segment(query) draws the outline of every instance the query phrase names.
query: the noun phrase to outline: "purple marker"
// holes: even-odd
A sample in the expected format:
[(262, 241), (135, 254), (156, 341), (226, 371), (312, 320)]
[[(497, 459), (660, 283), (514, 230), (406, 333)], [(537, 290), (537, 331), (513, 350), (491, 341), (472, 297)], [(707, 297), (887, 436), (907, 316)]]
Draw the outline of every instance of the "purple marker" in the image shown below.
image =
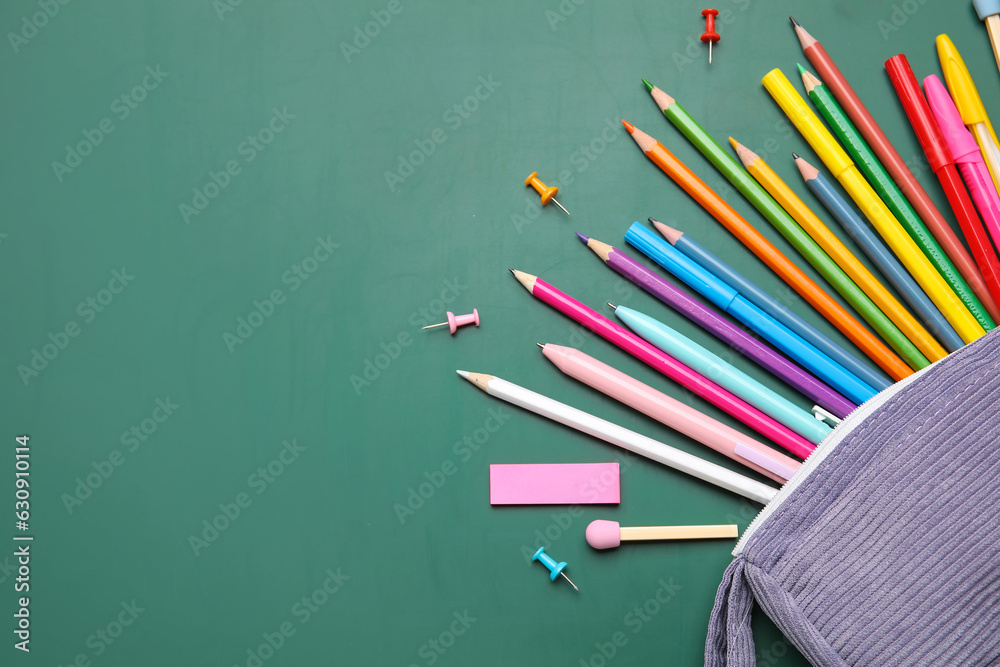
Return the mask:
[(578, 233), (578, 237), (611, 268), (716, 337), (729, 345), (738, 352), (756, 363), (822, 407), (841, 418), (845, 417), (857, 406), (849, 400), (775, 351), (707, 308), (615, 247), (595, 240)]

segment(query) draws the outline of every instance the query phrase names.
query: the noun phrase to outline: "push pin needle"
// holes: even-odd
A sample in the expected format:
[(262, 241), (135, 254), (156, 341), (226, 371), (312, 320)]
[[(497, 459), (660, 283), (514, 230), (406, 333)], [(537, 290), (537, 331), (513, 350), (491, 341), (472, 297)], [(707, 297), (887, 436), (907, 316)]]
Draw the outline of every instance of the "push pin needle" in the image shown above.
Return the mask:
[(558, 191), (558, 187), (550, 187), (545, 185), (537, 176), (537, 172), (533, 172), (525, 179), (525, 186), (531, 186), (537, 191), (540, 196), (542, 206), (547, 205), (550, 201), (554, 203), (569, 216), (571, 214), (554, 198)]
[(431, 329), (449, 325), (450, 333), (454, 334), (458, 328), (465, 325), (474, 323), (478, 327), (480, 324), (478, 310), (475, 308), (471, 314), (456, 316), (450, 311), (447, 312), (447, 321), (442, 323), (435, 324), (422, 327), (422, 330)]

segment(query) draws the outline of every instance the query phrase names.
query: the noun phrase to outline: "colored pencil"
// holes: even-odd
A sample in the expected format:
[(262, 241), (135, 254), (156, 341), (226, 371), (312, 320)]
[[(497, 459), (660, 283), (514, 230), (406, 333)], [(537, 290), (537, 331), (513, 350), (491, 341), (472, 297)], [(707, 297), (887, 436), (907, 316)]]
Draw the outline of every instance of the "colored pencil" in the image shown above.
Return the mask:
[(733, 289), (668, 244), (636, 221), (626, 233), (626, 241), (708, 299), (759, 334), (805, 368), (856, 403), (861, 403), (876, 395), (876, 390), (862, 381), (748, 301)]
[(673, 447), (667, 445), (492, 375), (457, 371), (459, 375), (490, 395), (644, 457), (763, 504), (769, 502), (777, 493), (777, 489)]
[(741, 144), (732, 140), (737, 153), (747, 170), (813, 239), (826, 254), (841, 267), (857, 287), (861, 288), (868, 297), (872, 307), (891, 321), (892, 328), (877, 325), (864, 310), (857, 309), (909, 365), (915, 369), (923, 368), (929, 365), (929, 361), (936, 361), (945, 357), (947, 352), (909, 312), (825, 225), (815, 214), (767, 164), (764, 160)]
[[(927, 159), (930, 167), (937, 177), (970, 247), (974, 258), (994, 301), (1000, 303), (1000, 262), (960, 176), (955, 161), (905, 55), (899, 54), (887, 60), (885, 64), (887, 72)], [(1000, 316), (989, 309), (989, 303), (984, 301), (984, 306), (996, 322)], [(1000, 235), (993, 234), (999, 242)], [(987, 171), (986, 180), (990, 178)]]
[(822, 82), (809, 72), (801, 68), (801, 76), (808, 95), (858, 169), (901, 225), (967, 308), (987, 331), (996, 325), (976, 296), (920, 220), (916, 213), (875, 156)]
[(860, 173), (855, 165), (779, 69), (774, 69), (766, 75), (761, 82), (834, 176), (838, 180), (910, 273), (966, 343), (985, 335), (984, 329), (905, 231)]
[[(968, 255), (950, 230), (949, 225), (883, 132), (823, 46), (792, 18), (792, 23), (804, 54), (833, 94), (864, 139), (920, 217), (927, 225), (955, 263), (980, 301), (985, 305), (993, 300), (985, 284)], [(989, 313), (1000, 313), (1000, 307), (994, 302), (987, 307)]]
[(693, 198), (823, 316), (835, 326), (891, 377), (897, 381), (912, 374), (912, 370), (888, 348), (815, 283), (699, 178), (659, 142), (627, 122), (622, 122), (643, 153)]
[(650, 217), (650, 222), (670, 244), (733, 288), (743, 296), (810, 343), (869, 385), (879, 390), (891, 387), (891, 382), (867, 366), (805, 321), (794, 312), (720, 259), (684, 232), (672, 228)]
[[(830, 427), (813, 416), (703, 347), (657, 320), (640, 312), (624, 306), (613, 306), (614, 313), (628, 328), (659, 348), (798, 433), (814, 444), (819, 444), (830, 431)], [(801, 458), (807, 457), (811, 450), (801, 448), (790, 452)]]
[(868, 295), (855, 284), (843, 269), (827, 255), (817, 242), (799, 226), (793, 216), (775, 201), (774, 194), (752, 178), (740, 165), (698, 122), (680, 103), (660, 89), (643, 79), (652, 97), (663, 114), (772, 225), (881, 336), (908, 365), (915, 370), (929, 365), (927, 359), (901, 331), (887, 313), (883, 313)]
[(1000, 4), (995, 0), (973, 0), (973, 4), (976, 10), (978, 16), (985, 24), (991, 46), (998, 69), (1000, 69)]
[(857, 214), (854, 209), (840, 194), (834, 185), (813, 166), (797, 155), (795, 162), (807, 186), (845, 230), (909, 304), (935, 336), (952, 352), (964, 346), (963, 341), (906, 270)]
[[(664, 394), (620, 371), (574, 348), (550, 344), (539, 344), (544, 356), (565, 374), (647, 415), (669, 427), (781, 484), (800, 466), (799, 462), (688, 406)], [(745, 447), (756, 453), (744, 456)]]
[(663, 352), (631, 332), (537, 277), (520, 271), (511, 270), (512, 274), (533, 296), (637, 358), (781, 446), (787, 449), (783, 443), (807, 443), (802, 437), (693, 370)]
[[(956, 165), (975, 202), (974, 214), (978, 211), (995, 242), (1000, 241), (1000, 197), (993, 187), (987, 167), (975, 140), (964, 124), (958, 111), (939, 79), (934, 75), (924, 78), (928, 97), (928, 103), (953, 165)], [(978, 252), (986, 266), (987, 283), (1000, 294), (1000, 265), (989, 241), (978, 245), (970, 238), (970, 245)], [(976, 216), (974, 233), (982, 231)]]
[(581, 239), (607, 266), (643, 289), (729, 346), (827, 410), (841, 418), (850, 413), (857, 406), (780, 354), (686, 294), (659, 275), (651, 271), (618, 248), (578, 234)]

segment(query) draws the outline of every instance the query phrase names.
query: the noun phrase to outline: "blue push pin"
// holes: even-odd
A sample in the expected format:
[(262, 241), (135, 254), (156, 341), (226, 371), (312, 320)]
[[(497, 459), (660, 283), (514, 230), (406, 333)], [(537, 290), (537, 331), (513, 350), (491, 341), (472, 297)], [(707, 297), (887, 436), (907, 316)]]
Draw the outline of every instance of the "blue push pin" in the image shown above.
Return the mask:
[(550, 572), (550, 580), (555, 581), (556, 577), (561, 575), (564, 578), (572, 585), (575, 590), (579, 591), (578, 587), (567, 577), (563, 571), (567, 566), (566, 562), (555, 563), (557, 562), (544, 552), (544, 547), (542, 547), (533, 555), (532, 560), (539, 560), (547, 567)]

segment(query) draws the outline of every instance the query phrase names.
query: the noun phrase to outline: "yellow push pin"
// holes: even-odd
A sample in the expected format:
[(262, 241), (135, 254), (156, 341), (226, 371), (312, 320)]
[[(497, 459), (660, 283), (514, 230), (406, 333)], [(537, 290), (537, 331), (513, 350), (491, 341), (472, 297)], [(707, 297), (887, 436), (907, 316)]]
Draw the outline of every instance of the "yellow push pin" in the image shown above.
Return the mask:
[(525, 186), (532, 186), (539, 194), (541, 199), (541, 203), (544, 207), (551, 201), (553, 202), (569, 216), (569, 212), (554, 198), (558, 191), (558, 187), (547, 187), (537, 176), (537, 172), (532, 172), (525, 181)]

